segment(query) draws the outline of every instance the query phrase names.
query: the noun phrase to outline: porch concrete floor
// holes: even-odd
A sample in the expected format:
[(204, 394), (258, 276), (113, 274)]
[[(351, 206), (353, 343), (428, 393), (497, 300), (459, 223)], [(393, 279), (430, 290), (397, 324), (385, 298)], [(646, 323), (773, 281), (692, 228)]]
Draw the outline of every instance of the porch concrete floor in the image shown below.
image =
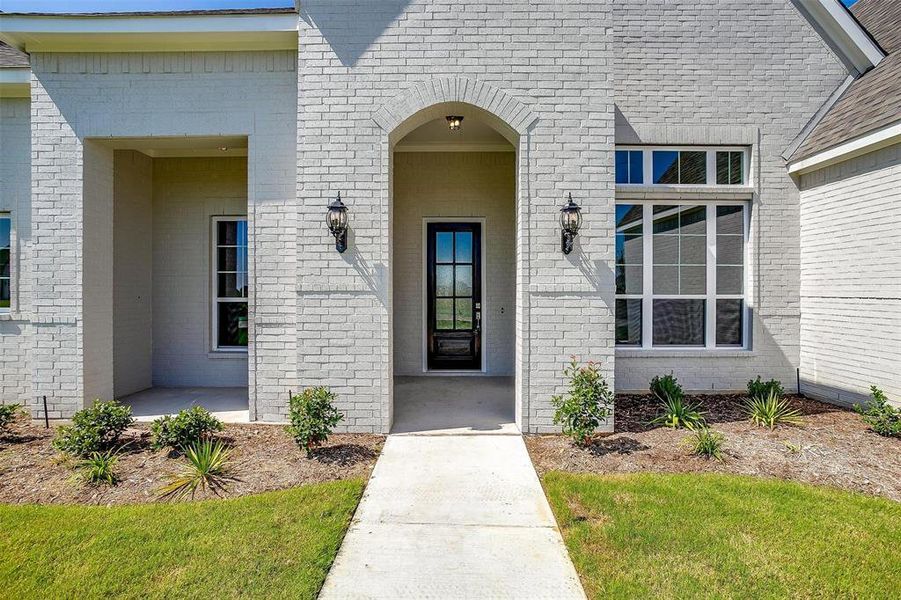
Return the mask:
[(248, 392), (247, 387), (231, 388), (214, 388), (208, 387), (174, 388), (154, 387), (120, 398), (120, 402), (131, 406), (135, 419), (140, 422), (151, 421), (163, 415), (172, 414), (195, 405), (203, 406), (224, 423), (249, 423)]
[(454, 434), (477, 433), (519, 434), (514, 417), (514, 377), (457, 376), (395, 376), (393, 434)]

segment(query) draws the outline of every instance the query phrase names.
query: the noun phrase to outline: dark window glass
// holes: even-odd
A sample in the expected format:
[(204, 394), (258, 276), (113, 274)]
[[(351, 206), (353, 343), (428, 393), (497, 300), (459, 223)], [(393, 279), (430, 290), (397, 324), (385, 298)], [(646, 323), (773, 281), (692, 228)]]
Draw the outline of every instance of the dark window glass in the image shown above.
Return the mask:
[(652, 157), (653, 171), (653, 183), (658, 184), (675, 184), (679, 183), (678, 151), (653, 151)]
[(702, 151), (685, 151), (680, 152), (679, 183), (684, 184), (706, 184), (706, 152)]
[(716, 183), (722, 185), (739, 185), (743, 184), (743, 152), (739, 151), (722, 151), (716, 153)]
[(743, 301), (740, 299), (718, 299), (716, 302), (716, 344), (719, 346), (739, 346), (743, 345)]
[(619, 150), (615, 152), (615, 183), (620, 184), (624, 184), (629, 183), (629, 151)]
[(615, 268), (616, 294), (641, 294), (643, 285), (643, 255), (642, 222), (643, 209), (641, 205), (631, 205), (621, 204), (616, 206)]
[(653, 334), (652, 341), (655, 346), (677, 345), (684, 346), (703, 346), (705, 342), (705, 300), (699, 299), (654, 299), (653, 304)]
[(726, 234), (743, 235), (744, 228), (743, 205), (721, 205), (716, 207), (717, 221), (717, 234)]
[(641, 345), (642, 321), (642, 299), (617, 299), (615, 302), (615, 326), (616, 344), (621, 345)]
[(629, 151), (629, 183), (636, 184), (643, 184), (643, 151)]
[(0, 217), (0, 308), (5, 309), (10, 308), (11, 294), (11, 219), (8, 217)]
[(248, 306), (246, 302), (219, 302), (218, 307), (218, 343), (220, 347), (246, 347), (248, 343)]
[(0, 248), (0, 278), (6, 278), (10, 277), (10, 250), (7, 248)]
[(617, 233), (641, 233), (642, 229), (642, 225), (643, 209), (642, 205), (622, 204), (616, 204), (616, 223)]

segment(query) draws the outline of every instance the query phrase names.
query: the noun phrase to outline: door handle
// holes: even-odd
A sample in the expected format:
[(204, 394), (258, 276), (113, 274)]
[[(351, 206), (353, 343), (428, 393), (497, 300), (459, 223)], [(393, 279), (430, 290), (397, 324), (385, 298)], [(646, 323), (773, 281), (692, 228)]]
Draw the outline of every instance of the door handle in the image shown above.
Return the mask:
[(481, 314), (480, 303), (475, 303), (475, 325), (474, 332), (479, 333), (481, 329)]

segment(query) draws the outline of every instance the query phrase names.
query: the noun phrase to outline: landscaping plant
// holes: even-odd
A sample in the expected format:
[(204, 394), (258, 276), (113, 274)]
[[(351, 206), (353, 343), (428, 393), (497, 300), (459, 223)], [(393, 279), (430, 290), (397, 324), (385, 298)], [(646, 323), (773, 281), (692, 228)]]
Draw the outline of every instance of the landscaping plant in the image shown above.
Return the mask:
[(336, 397), (327, 387), (306, 388), (301, 394), (291, 396), (289, 405), (290, 425), (286, 428), (299, 446), (305, 449), (308, 457), (312, 457), (314, 448), (325, 442), (337, 424), (343, 420), (343, 416), (333, 404)]
[(3, 432), (15, 419), (22, 411), (21, 405), (17, 404), (4, 404), (0, 406), (0, 432)]
[(120, 405), (116, 400), (106, 402), (98, 400), (90, 407), (76, 412), (72, 419), (72, 425), (60, 427), (52, 444), (56, 450), (79, 457), (87, 457), (96, 452), (100, 452), (110, 449), (116, 445), (120, 436), (133, 422), (131, 407)]
[(169, 483), (160, 490), (160, 497), (170, 499), (181, 499), (189, 495), (193, 499), (198, 489), (212, 492), (217, 496), (226, 491), (228, 483), (235, 480), (229, 473), (229, 451), (221, 440), (204, 439), (187, 446), (184, 450), (188, 463), (182, 471), (169, 477)]
[(119, 450), (110, 449), (104, 452), (94, 451), (86, 458), (81, 461), (78, 466), (82, 479), (91, 484), (102, 484), (113, 485), (118, 481), (114, 471), (119, 459)]
[(875, 386), (871, 386), (871, 396), (868, 402), (863, 406), (855, 403), (854, 410), (860, 414), (873, 431), (880, 435), (890, 437), (901, 437), (901, 408), (895, 408), (888, 403), (888, 399), (884, 392)]
[(167, 447), (171, 447), (181, 451), (190, 445), (210, 437), (216, 432), (222, 431), (223, 423), (202, 406), (194, 406), (189, 409), (182, 410), (175, 416), (164, 416), (155, 420), (151, 425), (152, 443), (153, 448), (157, 450)]
[(656, 424), (674, 428), (684, 427), (690, 429), (694, 429), (704, 424), (703, 414), (698, 403), (694, 403), (685, 399), (683, 390), (674, 376), (670, 374), (662, 377), (656, 376), (650, 381), (650, 391), (658, 400), (660, 404), (660, 414), (652, 420), (650, 424)]
[(776, 393), (780, 399), (784, 394), (784, 389), (780, 381), (773, 379), (763, 382), (759, 376), (754, 380), (749, 380), (747, 386), (748, 396), (751, 398), (768, 398), (772, 393)]
[(693, 454), (722, 461), (722, 446), (725, 439), (722, 434), (713, 430), (706, 426), (698, 426), (693, 431), (692, 435), (688, 437), (685, 441), (690, 447)]
[(801, 425), (802, 421), (799, 411), (791, 407), (790, 401), (782, 397), (778, 390), (772, 388), (766, 397), (752, 396), (746, 402), (746, 411), (751, 422), (758, 426), (766, 426), (772, 430), (779, 424)]
[(572, 357), (570, 364), (564, 370), (564, 376), (569, 379), (568, 390), (566, 394), (552, 397), (552, 403), (555, 408), (554, 423), (562, 426), (563, 433), (571, 438), (577, 446), (585, 446), (598, 427), (608, 419), (611, 414), (614, 401), (614, 394), (601, 374), (598, 363), (590, 361), (584, 366), (580, 366), (576, 358)]

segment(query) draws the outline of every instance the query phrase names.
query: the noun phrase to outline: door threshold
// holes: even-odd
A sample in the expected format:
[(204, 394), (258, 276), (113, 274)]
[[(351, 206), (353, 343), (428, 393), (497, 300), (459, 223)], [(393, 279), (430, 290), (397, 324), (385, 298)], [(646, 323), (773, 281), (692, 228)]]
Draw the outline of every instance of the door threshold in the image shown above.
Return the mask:
[(463, 376), (476, 376), (487, 375), (487, 373), (481, 369), (461, 370), (427, 370), (423, 372), (423, 375), (446, 376), (452, 375)]

